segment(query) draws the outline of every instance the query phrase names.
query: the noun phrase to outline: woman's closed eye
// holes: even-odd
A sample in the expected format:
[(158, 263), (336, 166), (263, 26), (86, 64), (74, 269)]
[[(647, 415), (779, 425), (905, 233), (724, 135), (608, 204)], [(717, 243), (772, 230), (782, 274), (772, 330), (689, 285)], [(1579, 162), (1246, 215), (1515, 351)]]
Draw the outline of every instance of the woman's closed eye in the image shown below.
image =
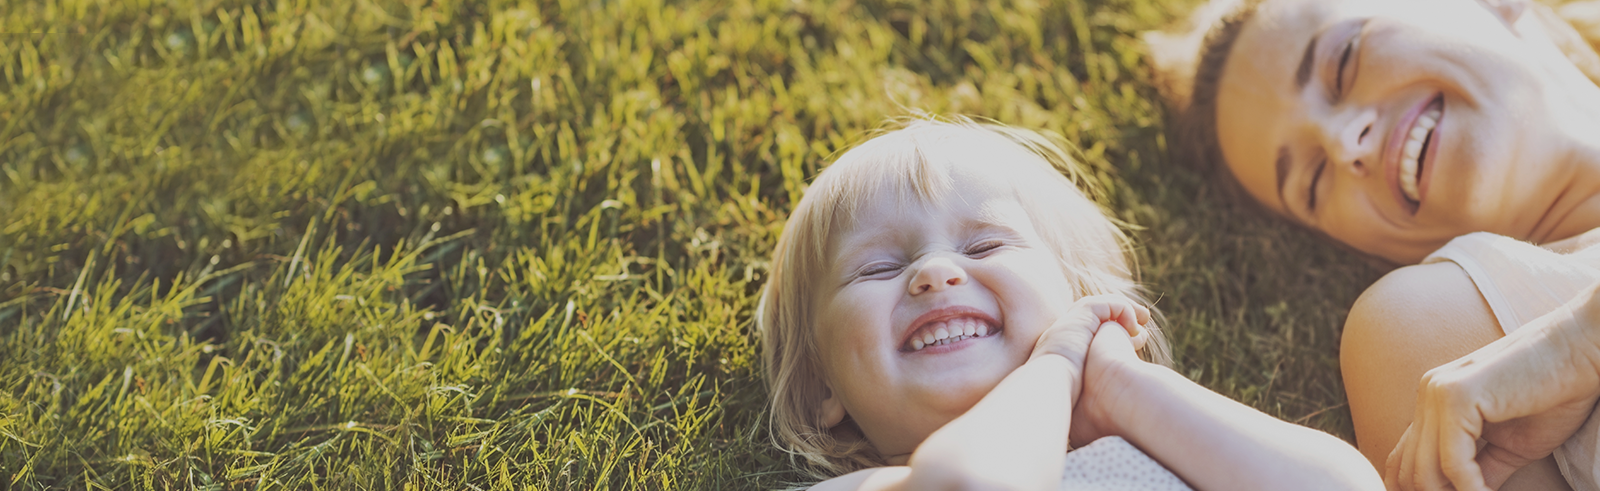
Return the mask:
[(1344, 95), (1345, 83), (1345, 75), (1346, 69), (1350, 64), (1349, 62), (1356, 42), (1356, 38), (1352, 38), (1349, 42), (1347, 42), (1340, 57), (1338, 68), (1335, 73), (1336, 79), (1336, 94), (1340, 96)]
[(1342, 98), (1353, 84), (1356, 76), (1360, 49), (1360, 42), (1364, 30), (1365, 20), (1361, 19), (1346, 29), (1348, 36), (1335, 55), (1331, 58), (1334, 64), (1330, 73), (1333, 78), (1333, 98), (1337, 100)]
[(1325, 169), (1328, 163), (1328, 159), (1326, 157), (1321, 160), (1311, 178), (1308, 193), (1308, 209), (1314, 214), (1316, 210), (1318, 185)]

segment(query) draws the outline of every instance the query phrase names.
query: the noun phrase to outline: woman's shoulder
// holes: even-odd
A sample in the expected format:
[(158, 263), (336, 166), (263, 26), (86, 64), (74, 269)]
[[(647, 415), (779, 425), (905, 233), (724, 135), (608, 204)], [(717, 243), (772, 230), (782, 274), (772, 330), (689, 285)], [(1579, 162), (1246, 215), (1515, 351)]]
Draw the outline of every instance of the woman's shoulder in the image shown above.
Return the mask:
[(1354, 348), (1367, 355), (1387, 352), (1395, 356), (1415, 356), (1415, 350), (1446, 351), (1471, 350), (1503, 335), (1496, 317), (1466, 271), (1454, 262), (1437, 262), (1403, 267), (1390, 272), (1364, 291), (1351, 308), (1345, 323), (1343, 350)]

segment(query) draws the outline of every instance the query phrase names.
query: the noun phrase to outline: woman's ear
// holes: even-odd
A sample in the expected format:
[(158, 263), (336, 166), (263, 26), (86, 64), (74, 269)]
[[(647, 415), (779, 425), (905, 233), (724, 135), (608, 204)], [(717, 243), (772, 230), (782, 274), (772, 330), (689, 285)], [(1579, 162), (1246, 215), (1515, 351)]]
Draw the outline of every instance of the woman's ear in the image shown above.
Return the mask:
[(824, 397), (820, 404), (819, 415), (821, 417), (822, 429), (832, 428), (840, 424), (845, 418), (846, 412), (841, 400), (837, 397), (835, 392), (830, 387), (824, 384)]
[(1529, 6), (1529, 0), (1479, 0), (1489, 11), (1497, 16), (1513, 33), (1517, 32), (1514, 26), (1517, 22), (1527, 10)]
[(1157, 88), (1162, 96), (1175, 109), (1182, 111), (1187, 108), (1192, 94), (1193, 76), (1198, 57), (1200, 42), (1192, 33), (1174, 33), (1155, 31), (1145, 32), (1141, 37), (1147, 48)]
[(1600, 46), (1600, 0), (1585, 0), (1564, 4), (1559, 8), (1559, 17), (1568, 22), (1585, 41), (1592, 46)]
[(1206, 36), (1221, 19), (1239, 8), (1244, 0), (1209, 0), (1194, 10), (1185, 21), (1164, 31), (1147, 31), (1140, 36), (1147, 48), (1157, 88), (1172, 107), (1179, 111), (1186, 110), (1192, 97), (1193, 79)]
[(1600, 54), (1595, 51), (1600, 48), (1600, 0), (1583, 0), (1562, 5), (1558, 12), (1540, 4), (1531, 5), (1531, 9), (1544, 26), (1551, 39), (1557, 46), (1591, 81), (1600, 84)]

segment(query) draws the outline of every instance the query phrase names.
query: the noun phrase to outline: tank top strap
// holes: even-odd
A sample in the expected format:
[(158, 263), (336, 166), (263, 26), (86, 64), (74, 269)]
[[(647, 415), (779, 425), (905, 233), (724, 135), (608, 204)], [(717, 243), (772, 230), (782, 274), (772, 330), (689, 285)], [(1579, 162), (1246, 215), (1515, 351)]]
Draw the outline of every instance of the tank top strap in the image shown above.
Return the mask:
[(1516, 239), (1484, 232), (1478, 232), (1457, 237), (1423, 260), (1423, 264), (1450, 261), (1461, 267), (1469, 276), (1489, 306), (1504, 332), (1508, 333), (1565, 303), (1582, 290), (1600, 280), (1600, 247), (1592, 247), (1570, 254), (1560, 254)]

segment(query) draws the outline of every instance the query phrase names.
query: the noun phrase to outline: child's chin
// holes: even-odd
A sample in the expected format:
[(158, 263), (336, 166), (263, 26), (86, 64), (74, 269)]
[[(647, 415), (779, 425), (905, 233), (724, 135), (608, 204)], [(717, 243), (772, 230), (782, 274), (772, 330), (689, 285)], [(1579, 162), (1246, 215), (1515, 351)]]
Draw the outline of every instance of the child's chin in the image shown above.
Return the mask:
[(926, 384), (930, 397), (941, 401), (941, 406), (964, 412), (995, 387), (1013, 368), (1006, 370), (996, 370), (997, 366), (991, 365), (982, 370), (951, 371), (943, 373)]

